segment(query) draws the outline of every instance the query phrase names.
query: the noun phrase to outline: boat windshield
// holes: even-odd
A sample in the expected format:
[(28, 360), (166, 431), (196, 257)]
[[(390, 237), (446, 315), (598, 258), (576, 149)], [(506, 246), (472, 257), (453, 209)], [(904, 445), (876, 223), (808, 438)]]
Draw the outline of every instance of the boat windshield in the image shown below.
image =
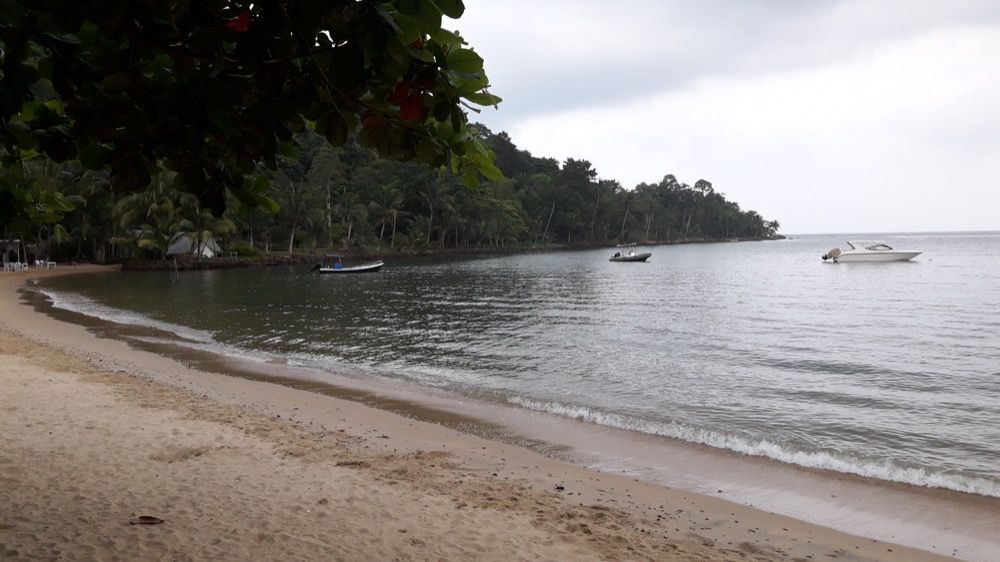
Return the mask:
[(883, 243), (879, 243), (866, 247), (867, 250), (872, 251), (891, 251), (894, 249), (888, 245)]

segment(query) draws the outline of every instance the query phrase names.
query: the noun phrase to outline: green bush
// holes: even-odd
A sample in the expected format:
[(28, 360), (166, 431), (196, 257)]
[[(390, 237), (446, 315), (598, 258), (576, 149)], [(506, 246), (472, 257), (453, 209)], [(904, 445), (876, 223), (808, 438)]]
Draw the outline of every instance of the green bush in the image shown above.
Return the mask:
[(230, 247), (228, 251), (232, 252), (236, 252), (237, 257), (256, 257), (261, 255), (261, 250), (247, 244), (235, 244)]

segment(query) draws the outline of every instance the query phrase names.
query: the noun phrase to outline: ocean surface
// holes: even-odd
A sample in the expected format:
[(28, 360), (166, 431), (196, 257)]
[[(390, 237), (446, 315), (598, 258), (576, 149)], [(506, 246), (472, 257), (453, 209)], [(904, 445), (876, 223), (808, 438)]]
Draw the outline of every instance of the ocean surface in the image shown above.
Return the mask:
[[(192, 347), (264, 361), (276, 359), (331, 375), (399, 379), (478, 399), (787, 462), (880, 479), (1000, 497), (1000, 233), (962, 233), (796, 236), (782, 241), (654, 246), (649, 263), (610, 263), (614, 248), (455, 259), (390, 260), (379, 274), (318, 277), (307, 266), (189, 272), (146, 272), (54, 278), (39, 285), (57, 307), (122, 323), (159, 327), (186, 339)], [(923, 251), (913, 262), (870, 264), (823, 263), (819, 256), (847, 240), (885, 241), (897, 248)]]

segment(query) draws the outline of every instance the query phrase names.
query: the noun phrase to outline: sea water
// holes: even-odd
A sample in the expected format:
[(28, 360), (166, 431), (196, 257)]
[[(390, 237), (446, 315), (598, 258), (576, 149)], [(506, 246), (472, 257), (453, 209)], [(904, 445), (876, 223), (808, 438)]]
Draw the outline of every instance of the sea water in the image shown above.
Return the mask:
[[(311, 372), (408, 381), (473, 400), (487, 401), (802, 465), (887, 480), (1000, 497), (1000, 291), (1000, 233), (937, 233), (933, 234), (807, 235), (778, 241), (650, 246), (648, 263), (611, 263), (612, 248), (481, 257), (391, 260), (376, 274), (318, 276), (306, 266), (251, 269), (71, 276), (43, 281), (41, 288), (55, 306), (121, 323), (147, 325), (172, 332), (194, 347), (310, 368)], [(819, 256), (849, 239), (884, 241), (900, 249), (924, 252), (911, 262), (870, 264), (824, 263)]]

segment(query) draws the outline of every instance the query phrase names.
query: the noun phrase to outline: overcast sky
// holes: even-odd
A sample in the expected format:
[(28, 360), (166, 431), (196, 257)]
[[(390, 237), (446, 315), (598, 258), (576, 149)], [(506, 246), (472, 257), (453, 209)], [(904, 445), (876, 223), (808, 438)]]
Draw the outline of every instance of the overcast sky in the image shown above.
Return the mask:
[(743, 207), (780, 221), (783, 233), (881, 232), (937, 230), (1000, 230), (1000, 1), (914, 0), (747, 1), (565, 0), (466, 0), (466, 15), (451, 23), (485, 59), (494, 93), (504, 98), (499, 110), (487, 109), (473, 119), (509, 133), (516, 145), (540, 157), (589, 159), (602, 178), (619, 180), (627, 190), (642, 182), (656, 182), (669, 172), (688, 185), (704, 178)]

